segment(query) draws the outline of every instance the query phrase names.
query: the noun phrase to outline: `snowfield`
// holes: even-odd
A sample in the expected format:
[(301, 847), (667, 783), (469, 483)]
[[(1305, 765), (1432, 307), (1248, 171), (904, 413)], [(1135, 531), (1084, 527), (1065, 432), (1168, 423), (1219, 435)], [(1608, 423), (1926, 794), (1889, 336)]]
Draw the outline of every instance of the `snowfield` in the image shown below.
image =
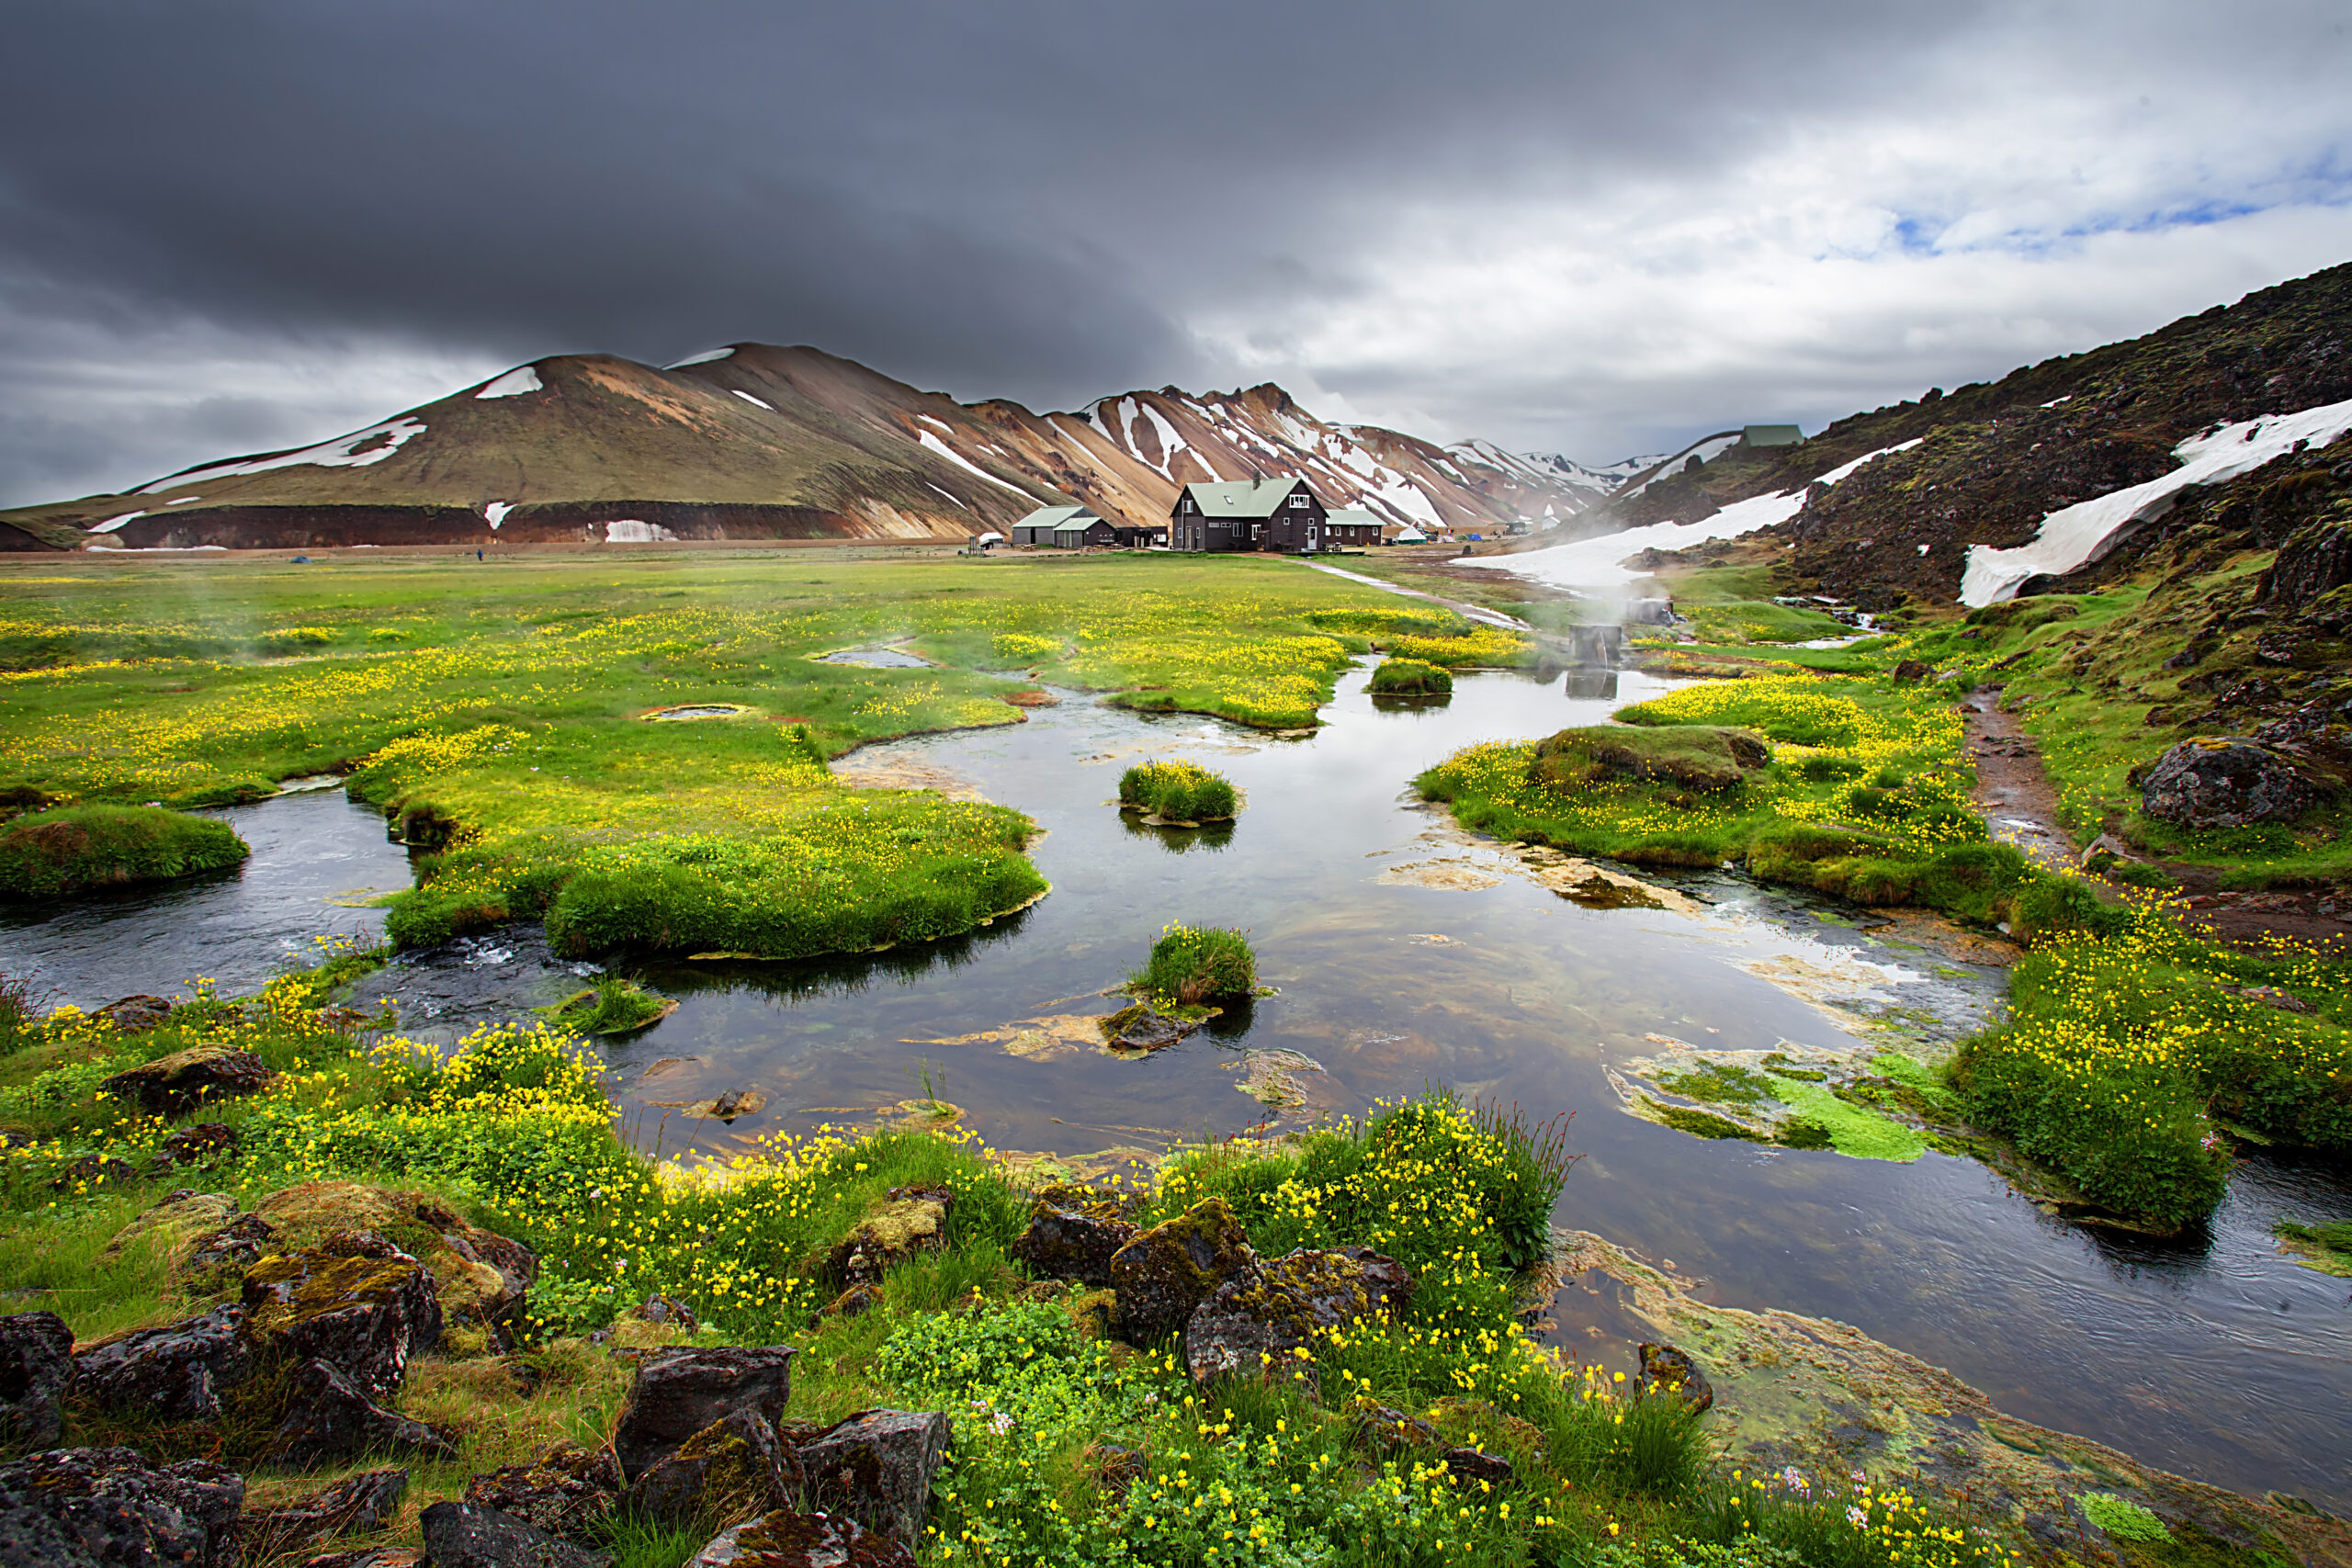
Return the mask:
[(474, 395), (477, 400), (489, 400), (517, 396), (542, 389), (542, 384), (533, 366), (526, 365), (505, 373), (484, 385)]
[[(381, 462), (427, 427), (421, 422), (403, 416), (319, 446), (271, 457), (225, 464), (175, 474), (144, 487), (133, 493), (148, 494), (217, 479), (254, 474), (294, 466), (363, 467)], [(368, 443), (380, 440), (381, 445), (368, 446)]]
[(2272, 415), (2225, 426), (2179, 443), (2173, 451), (2185, 466), (2153, 481), (2118, 491), (2046, 514), (2031, 542), (2007, 550), (1977, 545), (1968, 551), (1960, 600), (1973, 608), (2009, 599), (2026, 580), (2039, 574), (2063, 574), (2100, 558), (2123, 529), (2163, 513), (2184, 488), (2226, 482), (2301, 446), (2324, 446), (2352, 427), (2352, 400), (2289, 414)]
[(979, 478), (1007, 490), (1035, 505), (1035, 498), (1018, 487), (988, 472), (962, 457), (928, 431), (917, 432), (919, 441), (922, 446)]
[[(1735, 537), (1789, 519), (1802, 508), (1808, 485), (1738, 502), (1694, 524), (1666, 522), (1518, 555), (1472, 558), (1465, 564), (1513, 572), (1535, 581), (1564, 588), (1614, 588), (1646, 575), (1622, 564), (1627, 558), (1649, 547), (1668, 552), (1707, 541)], [(1920, 445), (1917, 439), (1867, 454), (1821, 475), (1810, 484), (1835, 485), (1871, 460)]]

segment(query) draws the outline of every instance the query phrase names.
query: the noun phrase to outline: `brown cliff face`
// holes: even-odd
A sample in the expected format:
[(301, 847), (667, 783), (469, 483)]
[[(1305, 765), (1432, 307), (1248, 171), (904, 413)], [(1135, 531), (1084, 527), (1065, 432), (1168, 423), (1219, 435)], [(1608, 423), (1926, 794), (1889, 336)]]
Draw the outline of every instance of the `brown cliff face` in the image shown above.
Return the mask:
[(1194, 396), (1171, 388), (1105, 400), (1078, 413), (1037, 413), (1005, 400), (964, 405), (812, 348), (744, 344), (663, 370), (602, 355), (548, 358), (320, 446), (203, 464), (136, 491), (0, 513), (0, 545), (26, 547), (300, 547), (335, 545), (771, 538), (959, 539), (1008, 525), (1036, 506), (1082, 502), (1117, 522), (1159, 523), (1186, 480), (1262, 474), (1306, 477), (1330, 506), (1366, 506), (1389, 522), (1492, 531), (1516, 517), (1573, 516), (1596, 493), (1480, 443), (1444, 448), (1396, 432), (1319, 422), (1273, 385)]

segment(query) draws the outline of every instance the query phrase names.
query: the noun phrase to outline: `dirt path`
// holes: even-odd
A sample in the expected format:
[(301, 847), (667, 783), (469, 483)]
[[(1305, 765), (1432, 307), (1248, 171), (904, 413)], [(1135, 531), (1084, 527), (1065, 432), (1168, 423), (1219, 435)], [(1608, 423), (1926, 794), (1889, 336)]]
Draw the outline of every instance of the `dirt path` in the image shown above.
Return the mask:
[(2061, 824), (2058, 797), (2047, 776), (2037, 747), (2001, 704), (2002, 687), (1990, 685), (1976, 687), (1962, 703), (1968, 752), (1979, 778), (1973, 797), (1995, 840), (2014, 845), (2039, 865), (2061, 872), (2077, 863), (2072, 839)]

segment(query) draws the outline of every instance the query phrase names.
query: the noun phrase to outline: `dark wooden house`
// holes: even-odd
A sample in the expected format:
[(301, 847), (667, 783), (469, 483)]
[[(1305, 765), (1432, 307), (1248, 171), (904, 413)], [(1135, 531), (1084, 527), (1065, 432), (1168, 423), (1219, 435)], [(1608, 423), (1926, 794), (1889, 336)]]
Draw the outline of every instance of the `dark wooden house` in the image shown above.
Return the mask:
[(1328, 511), (1302, 479), (1195, 481), (1182, 490), (1170, 516), (1170, 548), (1179, 551), (1218, 553), (1236, 552), (1308, 553), (1330, 547), (1326, 530)]
[(1119, 529), (1084, 506), (1057, 506), (1037, 509), (1012, 525), (1012, 543), (1036, 547), (1073, 548), (1090, 545), (1107, 546), (1119, 542)]
[(1329, 513), (1324, 531), (1328, 547), (1357, 548), (1383, 543), (1384, 523), (1378, 516), (1364, 508), (1342, 508)]

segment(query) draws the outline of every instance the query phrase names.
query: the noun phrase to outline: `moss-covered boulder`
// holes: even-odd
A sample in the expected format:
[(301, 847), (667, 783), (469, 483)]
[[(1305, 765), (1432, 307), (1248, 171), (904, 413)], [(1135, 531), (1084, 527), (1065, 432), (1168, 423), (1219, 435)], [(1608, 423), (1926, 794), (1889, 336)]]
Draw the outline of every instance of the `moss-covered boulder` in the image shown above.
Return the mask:
[(255, 1368), (243, 1308), (228, 1304), (165, 1326), (134, 1331), (80, 1351), (74, 1356), (76, 1396), (102, 1407), (164, 1420), (219, 1420), (222, 1414), (221, 1394), (250, 1380)]
[(1316, 1336), (1370, 1317), (1398, 1317), (1408, 1303), (1413, 1283), (1409, 1271), (1393, 1259), (1358, 1246), (1331, 1249), (1299, 1249), (1269, 1262), (1250, 1266), (1224, 1283), (1193, 1313), (1182, 1334), (1186, 1367), (1195, 1384), (1204, 1388), (1220, 1378), (1235, 1377), (1316, 1385), (1311, 1345)]
[(266, 1256), (246, 1270), (242, 1296), (256, 1339), (296, 1360), (322, 1360), (339, 1371), (371, 1399), (386, 1397), (399, 1388), (412, 1356), (437, 1347), (444, 1321), (429, 1269), (382, 1236), (370, 1232), (338, 1232), (317, 1246)]
[(268, 1087), (276, 1076), (255, 1053), (220, 1044), (203, 1044), (181, 1051), (112, 1076), (101, 1082), (100, 1092), (130, 1101), (149, 1115), (180, 1115), (207, 1104), (257, 1094)]
[(912, 1549), (923, 1540), (933, 1486), (953, 1433), (953, 1420), (944, 1413), (876, 1409), (858, 1412), (797, 1446), (810, 1495), (831, 1512), (844, 1514)]
[(1563, 729), (1538, 744), (1530, 764), (1530, 777), (1536, 783), (1573, 789), (1618, 778), (1670, 784), (1682, 788), (1712, 792), (1731, 788), (1771, 761), (1770, 745), (1757, 732), (1741, 727), (1698, 725), (1606, 725)]
[(686, 1568), (915, 1568), (916, 1560), (910, 1549), (887, 1536), (867, 1529), (851, 1517), (835, 1514), (780, 1510), (723, 1531), (686, 1564)]
[(748, 1411), (772, 1424), (780, 1421), (789, 1397), (791, 1359), (798, 1352), (791, 1346), (684, 1348), (651, 1352), (639, 1361), (628, 1400), (615, 1428), (611, 1446), (626, 1477), (633, 1481), (713, 1424), (736, 1412)]
[(100, 1258), (110, 1261), (134, 1250), (149, 1250), (173, 1278), (183, 1278), (200, 1239), (224, 1229), (239, 1213), (238, 1204), (230, 1195), (180, 1189), (134, 1216), (112, 1236), (102, 1250)]
[(806, 1487), (799, 1461), (771, 1424), (752, 1411), (738, 1410), (705, 1428), (635, 1478), (621, 1504), (635, 1517), (671, 1527), (707, 1519), (726, 1527), (798, 1503)]
[(537, 1255), (523, 1245), (471, 1224), (429, 1193), (344, 1181), (320, 1179), (270, 1193), (254, 1203), (253, 1217), (267, 1225), (280, 1251), (317, 1246), (337, 1232), (367, 1232), (380, 1235), (421, 1261), (431, 1273), (441, 1316), (460, 1348), (486, 1348), (509, 1343), (512, 1324), (538, 1269)]
[(1010, 1249), (1012, 1256), (1043, 1278), (1076, 1280), (1092, 1287), (1110, 1284), (1112, 1258), (1138, 1234), (1138, 1228), (1128, 1216), (1132, 1205), (1126, 1200), (1078, 1187), (1057, 1184), (1036, 1193), (1028, 1227)]
[(553, 1537), (582, 1542), (594, 1540), (597, 1525), (622, 1489), (620, 1466), (609, 1450), (587, 1450), (571, 1443), (560, 1443), (544, 1451), (531, 1464), (509, 1466), (473, 1475), (468, 1483), (465, 1502), (505, 1513)]
[(1258, 1262), (1246, 1233), (1220, 1196), (1201, 1201), (1184, 1213), (1140, 1233), (1112, 1257), (1109, 1275), (1117, 1297), (1119, 1331), (1132, 1343), (1146, 1344), (1182, 1329), (1196, 1309), (1225, 1283)]
[(944, 1187), (917, 1186), (889, 1190), (884, 1202), (869, 1213), (831, 1252), (825, 1262), (828, 1275), (848, 1287), (877, 1284), (889, 1267), (917, 1253), (940, 1251), (944, 1247), (947, 1220), (956, 1198), (952, 1190)]

